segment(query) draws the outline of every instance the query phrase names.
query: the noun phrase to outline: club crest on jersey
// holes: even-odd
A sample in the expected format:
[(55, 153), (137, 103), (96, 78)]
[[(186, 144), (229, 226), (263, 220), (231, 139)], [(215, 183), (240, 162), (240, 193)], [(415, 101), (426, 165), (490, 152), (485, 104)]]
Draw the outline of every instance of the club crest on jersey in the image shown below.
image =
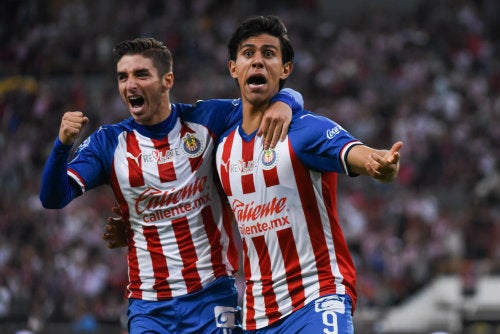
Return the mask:
[(186, 133), (186, 134), (182, 139), (183, 144), (182, 145), (184, 151), (188, 157), (192, 158), (200, 156), (203, 152), (204, 148), (204, 146), (203, 142), (192, 133)]
[(259, 163), (261, 168), (265, 170), (267, 170), (271, 169), (275, 167), (277, 163), (277, 155), (275, 150), (271, 148), (268, 149), (264, 150), (263, 150), (260, 156)]

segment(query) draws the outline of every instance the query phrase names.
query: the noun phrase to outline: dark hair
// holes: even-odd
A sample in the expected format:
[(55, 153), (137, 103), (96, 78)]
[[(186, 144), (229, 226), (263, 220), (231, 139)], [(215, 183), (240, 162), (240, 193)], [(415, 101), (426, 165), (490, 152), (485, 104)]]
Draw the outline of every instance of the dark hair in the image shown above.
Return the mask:
[(173, 59), (170, 50), (161, 42), (153, 38), (138, 38), (131, 40), (126, 40), (119, 43), (113, 48), (113, 58), (116, 63), (125, 55), (133, 55), (140, 54), (147, 58), (151, 59), (160, 76), (172, 71), (173, 67)]
[(266, 34), (279, 38), (283, 59), (283, 63), (293, 62), (294, 58), (294, 51), (287, 34), (287, 30), (284, 24), (277, 16), (270, 15), (268, 16), (259, 16), (251, 17), (242, 22), (242, 23), (236, 30), (231, 37), (228, 44), (229, 58), (231, 60), (236, 60), (238, 50), (240, 43), (250, 37)]
[[(232, 35), (228, 43), (228, 47), (229, 59), (235, 61), (237, 57), (238, 50), (241, 43), (248, 38), (263, 34), (267, 34), (276, 37), (280, 40), (280, 44), (282, 56), (282, 63), (293, 62), (294, 60), (294, 50), (287, 34), (287, 29), (279, 17), (272, 15), (266, 16), (256, 16), (248, 18), (241, 23), (241, 24)], [(280, 80), (280, 89), (283, 87), (285, 80)]]

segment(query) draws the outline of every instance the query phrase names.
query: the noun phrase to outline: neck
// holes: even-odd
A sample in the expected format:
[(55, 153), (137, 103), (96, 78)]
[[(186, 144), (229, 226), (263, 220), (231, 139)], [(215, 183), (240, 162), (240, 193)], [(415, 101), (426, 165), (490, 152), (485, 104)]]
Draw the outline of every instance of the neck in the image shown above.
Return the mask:
[(249, 103), (243, 102), (243, 114), (242, 129), (246, 134), (250, 134), (256, 131), (259, 127), (264, 114), (267, 108), (267, 105), (255, 106)]

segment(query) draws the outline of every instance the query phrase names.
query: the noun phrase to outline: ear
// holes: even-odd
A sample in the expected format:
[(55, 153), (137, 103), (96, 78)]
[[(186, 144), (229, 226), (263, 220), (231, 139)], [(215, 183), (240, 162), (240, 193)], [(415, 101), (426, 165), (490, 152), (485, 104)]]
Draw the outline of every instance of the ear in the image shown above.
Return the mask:
[(167, 73), (163, 75), (162, 82), (164, 86), (167, 90), (171, 89), (174, 83), (174, 76), (173, 72), (167, 72)]
[(292, 73), (293, 67), (293, 62), (290, 61), (284, 64), (283, 65), (282, 73), (281, 74), (280, 79), (284, 79), (288, 78), (288, 76)]
[(237, 79), (236, 68), (236, 62), (233, 60), (229, 60), (228, 65), (229, 72), (232, 78), (233, 78)]

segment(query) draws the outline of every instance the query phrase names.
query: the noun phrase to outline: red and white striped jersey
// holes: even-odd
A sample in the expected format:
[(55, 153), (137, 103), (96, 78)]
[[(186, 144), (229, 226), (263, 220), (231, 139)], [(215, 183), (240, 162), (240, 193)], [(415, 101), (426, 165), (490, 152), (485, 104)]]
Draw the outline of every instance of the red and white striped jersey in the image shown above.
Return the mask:
[(337, 124), (323, 117), (319, 117), (308, 112), (302, 112), (294, 114), (287, 139), (272, 150), (263, 150), (261, 138), (245, 134), (239, 125), (222, 136), (216, 152), (216, 164), (223, 188), (236, 218), (243, 243), (243, 262), (246, 283), (244, 301), (244, 329), (249, 330), (263, 328), (290, 314), (316, 298), (329, 294), (348, 294), (355, 304), (355, 268), (337, 218), (336, 200), (337, 173), (349, 173), (345, 163), (348, 152), (352, 146), (361, 144)]
[(238, 254), (234, 243), (232, 231), (232, 215), (227, 205), (214, 169), (214, 138), (227, 128), (226, 120), (239, 112), (239, 100), (223, 104), (206, 101), (198, 103), (204, 107), (193, 108), (188, 105), (173, 105), (170, 117), (160, 124), (150, 127), (140, 126), (130, 118), (120, 123), (102, 127), (80, 146), (74, 159), (68, 164), (68, 173), (80, 186), (83, 192), (105, 182), (110, 184), (125, 219), (129, 224), (129, 250), (128, 254), (129, 274), (128, 297), (154, 301), (176, 297), (199, 291), (217, 278), (233, 274), (237, 269)]

